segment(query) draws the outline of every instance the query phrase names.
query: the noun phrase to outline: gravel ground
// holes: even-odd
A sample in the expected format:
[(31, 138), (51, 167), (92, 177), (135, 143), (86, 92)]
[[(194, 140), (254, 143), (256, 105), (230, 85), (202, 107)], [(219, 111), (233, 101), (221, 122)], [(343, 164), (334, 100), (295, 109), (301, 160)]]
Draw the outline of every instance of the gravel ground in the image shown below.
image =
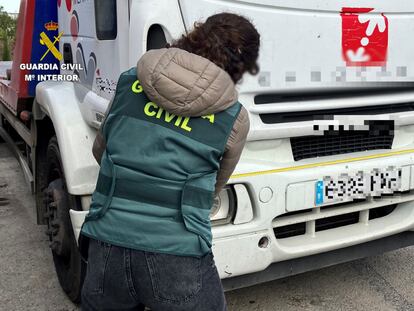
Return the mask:
[[(414, 247), (404, 249), (369, 258), (308, 273), (231, 292), (226, 294), (229, 311), (271, 311), (275, 310), (290, 311), (321, 310), (414, 310)], [(4, 144), (0, 144), (0, 310), (57, 310), (61, 311), (78, 310), (65, 296), (59, 285), (56, 277), (44, 227), (36, 225), (35, 204), (26, 184), (19, 166)]]

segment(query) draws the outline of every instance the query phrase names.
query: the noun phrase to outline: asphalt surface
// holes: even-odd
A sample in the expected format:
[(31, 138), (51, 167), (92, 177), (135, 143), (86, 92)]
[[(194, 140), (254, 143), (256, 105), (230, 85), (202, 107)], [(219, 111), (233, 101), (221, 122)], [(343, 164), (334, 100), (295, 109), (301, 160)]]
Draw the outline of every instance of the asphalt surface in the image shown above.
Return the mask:
[[(382, 255), (308, 273), (231, 292), (226, 294), (229, 311), (261, 311), (350, 310), (414, 310), (414, 246)], [(36, 225), (34, 200), (29, 191), (19, 166), (4, 144), (0, 144), (0, 310), (57, 310), (61, 311), (78, 310), (78, 306), (73, 305), (65, 296), (59, 285), (56, 277), (44, 227)]]

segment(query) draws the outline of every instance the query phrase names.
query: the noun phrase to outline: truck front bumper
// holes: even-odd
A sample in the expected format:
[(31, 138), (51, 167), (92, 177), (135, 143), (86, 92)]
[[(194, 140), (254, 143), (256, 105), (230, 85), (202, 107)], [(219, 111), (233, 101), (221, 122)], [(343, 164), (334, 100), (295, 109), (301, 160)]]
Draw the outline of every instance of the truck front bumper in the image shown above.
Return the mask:
[[(236, 280), (242, 280), (241, 283), (254, 284), (260, 277), (269, 280), (313, 269), (370, 255), (369, 249), (353, 254), (352, 249), (362, 249), (383, 240), (392, 237), (397, 240), (401, 237), (402, 241), (394, 243), (394, 249), (414, 244), (414, 237), (410, 231), (414, 229), (414, 150), (410, 151), (394, 151), (382, 154), (371, 152), (345, 161), (337, 157), (329, 157), (329, 162), (325, 162), (302, 164), (300, 168), (269, 168), (269, 164), (251, 163), (242, 162), (240, 170), (246, 172), (237, 174), (231, 179), (232, 183), (245, 185), (250, 195), (254, 218), (250, 222), (236, 225), (230, 224), (213, 228), (213, 249), (217, 266), (222, 279), (231, 278), (228, 282), (223, 280), (229, 289), (239, 287)], [(388, 167), (403, 168), (403, 178), (406, 185), (406, 191), (376, 198), (368, 197), (365, 201), (350, 202), (322, 207), (309, 206), (309, 208), (292, 211), (288, 209), (288, 186), (304, 183), (312, 183), (322, 179), (326, 176), (339, 176), (344, 173), (365, 172)], [(318, 230), (318, 223), (332, 219), (339, 219), (348, 215), (356, 216), (356, 221), (334, 225), (326, 229)], [(303, 226), (303, 232), (282, 237), (277, 235), (277, 228), (282, 226)], [(315, 188), (298, 187), (298, 202), (309, 201), (308, 195), (314, 195)], [(273, 195), (264, 202), (261, 197), (264, 189), (270, 189)], [(375, 212), (389, 207), (393, 209), (383, 215), (373, 217)], [(319, 263), (315, 261), (313, 256), (319, 256), (324, 259)], [(335, 251), (342, 255), (335, 259), (334, 257)], [(351, 254), (347, 256), (345, 250), (349, 250)], [(255, 172), (251, 172), (251, 167), (255, 167)], [(377, 247), (379, 254), (382, 248)], [(267, 270), (271, 275), (266, 276)], [(251, 274), (260, 276), (246, 276)], [(253, 281), (244, 281), (251, 278)]]

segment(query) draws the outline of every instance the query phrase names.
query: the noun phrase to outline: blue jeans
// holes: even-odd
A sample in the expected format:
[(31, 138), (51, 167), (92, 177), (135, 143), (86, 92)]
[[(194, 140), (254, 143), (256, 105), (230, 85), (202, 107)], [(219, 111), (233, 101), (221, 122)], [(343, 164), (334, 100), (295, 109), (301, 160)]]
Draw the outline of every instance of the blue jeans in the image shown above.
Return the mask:
[(225, 298), (221, 282), (214, 261), (213, 254), (209, 253), (201, 258), (179, 256), (135, 250), (119, 247), (91, 239), (89, 244), (87, 272), (82, 292), (82, 311), (88, 311), (97, 310), (101, 311), (108, 310), (144, 310), (145, 305), (155, 311), (220, 311), (227, 310)]

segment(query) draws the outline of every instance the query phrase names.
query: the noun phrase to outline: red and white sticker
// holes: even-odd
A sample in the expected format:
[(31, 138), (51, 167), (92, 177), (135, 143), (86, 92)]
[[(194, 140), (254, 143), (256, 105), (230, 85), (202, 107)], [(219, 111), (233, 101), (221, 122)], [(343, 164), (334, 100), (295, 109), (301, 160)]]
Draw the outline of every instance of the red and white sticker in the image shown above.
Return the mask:
[(388, 42), (388, 18), (382, 13), (376, 13), (373, 8), (343, 8), (341, 13), (342, 21), (342, 54), (347, 66), (384, 66), (387, 60)]

